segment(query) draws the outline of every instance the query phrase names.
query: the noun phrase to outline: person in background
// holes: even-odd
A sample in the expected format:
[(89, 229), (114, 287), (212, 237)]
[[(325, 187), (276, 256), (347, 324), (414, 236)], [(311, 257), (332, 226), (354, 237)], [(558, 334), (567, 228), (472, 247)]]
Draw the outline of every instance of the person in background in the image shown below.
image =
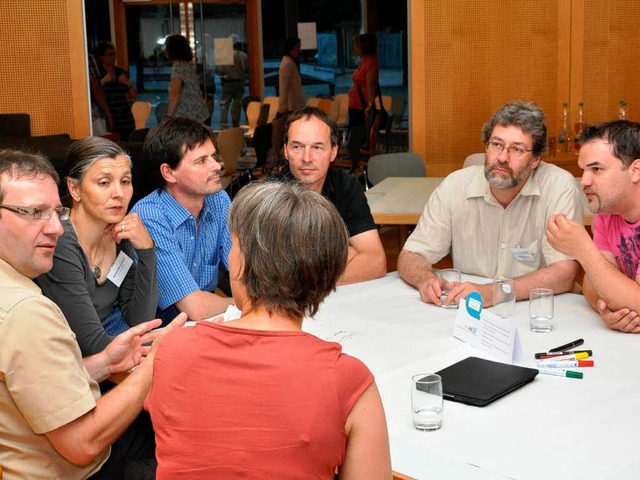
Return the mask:
[[(450, 253), (454, 267), (465, 273), (495, 279), (502, 276), (515, 280), (516, 300), (528, 299), (531, 288), (544, 287), (552, 289), (556, 294), (573, 290), (578, 265), (576, 261), (554, 249), (543, 235), (550, 215), (562, 213), (580, 223), (583, 216), (579, 190), (572, 175), (559, 167), (541, 161), (547, 150), (547, 133), (544, 114), (534, 102), (515, 101), (502, 106), (482, 128), (482, 139), (486, 149), (485, 165), (466, 167), (447, 176), (430, 197), (415, 229), (405, 244), (398, 258), (398, 272), (401, 278), (417, 289), (423, 301), (441, 306), (440, 296), (446, 283), (432, 270), (432, 265)], [(465, 297), (474, 290), (481, 294), (484, 307), (493, 305), (491, 284), (484, 285), (470, 282), (463, 282), (451, 286), (445, 305)]]
[(284, 54), (279, 69), (279, 87), (278, 91), (279, 95), (279, 101), (278, 112), (273, 122), (272, 133), (272, 144), (276, 157), (280, 159), (282, 147), (282, 137), (285, 123), (289, 115), (294, 111), (305, 107), (305, 99), (300, 72), (301, 39), (297, 37), (293, 36), (286, 39), (284, 45)]
[(135, 204), (132, 211), (138, 214), (155, 242), (158, 266), (158, 316), (168, 321), (180, 311), (186, 312), (191, 320), (201, 320), (224, 312), (233, 302), (214, 293), (218, 284), (220, 264), (228, 270), (228, 258), (231, 242), (226, 220), (230, 204), (229, 196), (222, 188), (220, 177), (221, 166), (218, 162), (212, 129), (193, 119), (176, 117), (167, 119), (149, 133), (144, 142), (144, 156), (147, 163), (149, 174), (153, 176), (158, 188)]
[[(101, 353), (83, 358), (73, 333), (60, 309), (42, 294), (32, 279), (51, 269), (57, 241), (63, 233), (61, 221), (69, 217), (69, 209), (61, 205), (58, 193), (58, 176), (52, 165), (42, 156), (11, 150), (0, 150), (0, 313), (0, 462), (6, 479), (46, 480), (56, 478), (71, 480), (88, 478), (98, 480), (155, 478), (155, 442), (149, 419), (140, 415), (144, 399), (151, 384), (152, 370), (159, 337), (186, 322), (186, 315), (180, 315), (164, 332), (153, 331), (162, 322), (154, 320), (136, 326), (119, 335)], [(134, 371), (102, 398), (97, 384), (115, 373), (126, 372), (136, 366)], [(156, 338), (152, 347), (142, 346)]]
[[(315, 315), (324, 298), (333, 290), (345, 267), (348, 254), (348, 234), (338, 213), (327, 199), (295, 183), (255, 182), (243, 188), (235, 198), (229, 216), (232, 244), (229, 262), (233, 296), (243, 315), (238, 319), (224, 323), (198, 322), (194, 327), (171, 332), (163, 341), (156, 358), (152, 387), (145, 401), (156, 433), (158, 478), (187, 479), (228, 479), (242, 477), (258, 480), (309, 478), (333, 480), (337, 469), (340, 479), (391, 480), (391, 470), (388, 437), (383, 406), (372, 374), (362, 362), (341, 352), (340, 344), (326, 342), (302, 331), (303, 317)], [(189, 454), (197, 444), (199, 455)]]
[(301, 108), (305, 105), (305, 99), (300, 72), (301, 39), (297, 37), (289, 37), (285, 40), (284, 49), (284, 53), (279, 70), (279, 101), (278, 114), (285, 117), (292, 112)]
[(153, 242), (137, 214), (127, 212), (132, 195), (131, 160), (121, 147), (106, 138), (88, 137), (71, 144), (66, 155), (68, 202), (71, 207), (70, 219), (62, 221), (65, 234), (58, 241), (53, 259), (53, 268), (38, 278), (37, 282), (44, 294), (59, 306), (75, 334), (83, 356), (95, 355), (105, 349), (115, 336), (133, 326), (155, 318), (157, 302), (156, 254)]
[(349, 91), (348, 100), (349, 98), (348, 131), (350, 132), (354, 127), (364, 125), (366, 116), (373, 107), (379, 82), (379, 68), (377, 56), (377, 43), (376, 36), (371, 34), (361, 34), (355, 39), (354, 46), (355, 53), (360, 59), (358, 67), (352, 75), (353, 83)]
[(114, 126), (113, 120), (101, 83), (100, 69), (94, 55), (89, 54), (88, 61), (91, 97), (92, 131), (92, 135), (108, 135)]
[(116, 50), (112, 43), (101, 41), (96, 48), (95, 56), (98, 58), (100, 78), (100, 82), (111, 114), (113, 118), (113, 126), (112, 133), (118, 133), (122, 141), (128, 141), (130, 133), (135, 129), (135, 121), (131, 109), (131, 104), (137, 96), (137, 92), (132, 82), (130, 81), (128, 72), (116, 66), (115, 61)]
[(217, 68), (218, 72), (221, 77), (222, 88), (221, 101), (221, 124), (228, 127), (228, 113), (229, 105), (231, 105), (231, 111), (232, 127), (239, 127), (242, 102), (244, 94), (244, 83), (245, 75), (248, 69), (248, 58), (246, 53), (242, 51), (242, 45), (239, 41), (233, 44), (233, 64), (221, 66)]
[(599, 313), (603, 321), (610, 329), (640, 334), (640, 301), (640, 170), (640, 123), (623, 120), (617, 120), (586, 128), (579, 141), (580, 145), (578, 164), (583, 171), (581, 182), (590, 209), (595, 215), (593, 225), (593, 242), (583, 226), (562, 215), (554, 215), (549, 220), (546, 233), (549, 243), (557, 250), (578, 260), (585, 271), (583, 286), (584, 295), (591, 307)]
[(165, 47), (165, 54), (172, 64), (171, 77), (169, 91), (169, 101), (167, 112), (168, 117), (174, 116), (191, 118), (201, 122), (206, 122), (210, 114), (200, 88), (200, 84), (193, 65), (191, 63), (193, 59), (193, 53), (188, 41), (183, 35), (172, 35), (166, 38)]
[(386, 258), (377, 227), (373, 220), (367, 201), (356, 178), (341, 169), (329, 168), (337, 156), (338, 128), (334, 120), (324, 112), (314, 107), (306, 107), (291, 114), (286, 122), (284, 138), (284, 154), (289, 166), (276, 178), (286, 181), (295, 179), (308, 189), (320, 193), (331, 201), (337, 208), (349, 232), (348, 262), (345, 270), (338, 283), (343, 284), (364, 281), (384, 276), (386, 272)]

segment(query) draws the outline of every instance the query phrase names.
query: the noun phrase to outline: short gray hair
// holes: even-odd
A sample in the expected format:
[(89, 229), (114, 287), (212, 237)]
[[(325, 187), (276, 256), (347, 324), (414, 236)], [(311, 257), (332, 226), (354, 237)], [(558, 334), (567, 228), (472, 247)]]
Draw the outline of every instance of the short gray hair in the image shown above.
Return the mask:
[(296, 182), (288, 183), (270, 181), (251, 183), (243, 188), (234, 198), (229, 215), (229, 229), (237, 236), (240, 250), (244, 259), (244, 266), (240, 280), (245, 287), (251, 304), (264, 306), (268, 312), (283, 312), (295, 318), (315, 315), (320, 304), (335, 287), (346, 266), (348, 251), (348, 232), (340, 215), (332, 203), (319, 194), (305, 189)]
[(533, 140), (532, 153), (535, 158), (548, 152), (547, 135), (547, 131), (545, 123), (545, 115), (535, 102), (516, 101), (503, 105), (493, 116), (489, 122), (485, 123), (482, 129), (482, 142), (486, 145), (490, 139), (493, 131), (496, 125), (505, 126), (517, 126), (527, 133), (531, 135)]

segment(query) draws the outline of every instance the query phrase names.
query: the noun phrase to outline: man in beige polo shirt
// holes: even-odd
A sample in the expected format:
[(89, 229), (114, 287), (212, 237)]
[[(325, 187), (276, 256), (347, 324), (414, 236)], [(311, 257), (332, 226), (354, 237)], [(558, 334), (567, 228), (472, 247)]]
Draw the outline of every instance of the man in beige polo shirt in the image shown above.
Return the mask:
[[(5, 479), (46, 479), (123, 478), (132, 459), (138, 472), (142, 467), (137, 436), (142, 432), (133, 432), (129, 428), (139, 415), (151, 382), (153, 361), (158, 341), (150, 348), (141, 345), (163, 334), (150, 331), (160, 325), (160, 320), (153, 320), (136, 326), (119, 335), (99, 354), (83, 358), (73, 333), (59, 308), (43, 295), (32, 279), (51, 269), (57, 239), (64, 232), (60, 220), (68, 218), (69, 210), (61, 206), (57, 187), (58, 175), (48, 161), (41, 156), (10, 150), (0, 150), (0, 293), (0, 434), (0, 461)], [(137, 368), (119, 385), (102, 398), (97, 383), (115, 373), (124, 372), (139, 364)], [(145, 449), (148, 477), (135, 476), (125, 478), (154, 478), (154, 441)], [(184, 324), (187, 315), (181, 315), (171, 324), (171, 328)], [(141, 362), (142, 354), (148, 354), (145, 361)]]
[[(528, 299), (530, 290), (536, 287), (548, 287), (558, 294), (573, 289), (578, 263), (553, 249), (544, 235), (547, 222), (551, 215), (561, 213), (582, 224), (581, 194), (572, 175), (567, 171), (541, 161), (548, 148), (544, 114), (535, 103), (519, 101), (503, 105), (483, 127), (482, 140), (486, 147), (485, 165), (468, 167), (451, 173), (432, 194), (415, 230), (407, 241), (398, 259), (399, 276), (418, 290), (423, 301), (440, 305), (444, 282), (432, 269), (432, 265), (450, 253), (455, 267), (464, 273), (490, 278), (507, 277), (515, 280), (517, 300)], [(484, 306), (492, 306), (492, 286), (466, 282), (452, 286), (445, 303), (456, 302), (474, 290), (482, 295)]]

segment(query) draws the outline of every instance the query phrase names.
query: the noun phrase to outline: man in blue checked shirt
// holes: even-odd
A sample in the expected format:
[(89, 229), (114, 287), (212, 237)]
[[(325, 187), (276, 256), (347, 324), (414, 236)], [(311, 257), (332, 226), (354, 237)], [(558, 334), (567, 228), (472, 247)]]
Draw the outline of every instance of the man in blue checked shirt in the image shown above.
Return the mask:
[(220, 174), (221, 166), (216, 160), (216, 151), (213, 141), (214, 135), (210, 128), (194, 120), (176, 117), (167, 119), (148, 134), (144, 144), (144, 156), (148, 166), (148, 172), (156, 177), (158, 188), (135, 204), (132, 210), (139, 215), (156, 245), (159, 295), (158, 315), (165, 321), (172, 319), (179, 311), (187, 313), (190, 319), (199, 320), (221, 314), (233, 302), (231, 298), (224, 298), (213, 293), (217, 286), (220, 261), (228, 270), (228, 257), (231, 245), (227, 222), (230, 199), (222, 189)]

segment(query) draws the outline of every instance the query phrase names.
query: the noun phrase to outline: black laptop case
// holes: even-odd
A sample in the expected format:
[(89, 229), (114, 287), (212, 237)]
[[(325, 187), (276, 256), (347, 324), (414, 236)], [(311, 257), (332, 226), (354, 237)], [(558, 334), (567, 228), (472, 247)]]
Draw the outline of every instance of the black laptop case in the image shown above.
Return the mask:
[(484, 406), (532, 381), (538, 373), (537, 369), (500, 363), (476, 357), (469, 357), (435, 373), (442, 377), (443, 395), (445, 399), (477, 406)]

